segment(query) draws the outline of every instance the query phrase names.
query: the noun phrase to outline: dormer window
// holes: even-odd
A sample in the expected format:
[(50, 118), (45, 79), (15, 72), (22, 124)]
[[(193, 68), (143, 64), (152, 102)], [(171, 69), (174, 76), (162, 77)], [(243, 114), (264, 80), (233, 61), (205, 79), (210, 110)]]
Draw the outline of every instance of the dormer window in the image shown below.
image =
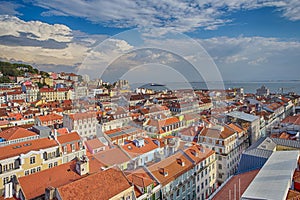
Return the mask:
[(183, 159), (179, 158), (177, 158), (177, 163), (182, 166), (185, 166), (185, 163)]
[(164, 177), (168, 176), (168, 172), (167, 169), (163, 168), (160, 168), (159, 171), (159, 173), (163, 175)]

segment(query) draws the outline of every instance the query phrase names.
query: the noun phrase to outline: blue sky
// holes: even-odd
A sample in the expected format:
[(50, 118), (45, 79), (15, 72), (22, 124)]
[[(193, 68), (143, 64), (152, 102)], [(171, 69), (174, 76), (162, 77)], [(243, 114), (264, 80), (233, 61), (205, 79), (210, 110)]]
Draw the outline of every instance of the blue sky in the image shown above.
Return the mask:
[[(115, 63), (114, 70), (124, 71), (123, 66), (127, 66), (126, 71), (132, 71), (131, 79), (143, 80), (141, 76), (146, 76), (156, 79), (159, 71), (156, 64), (155, 70), (151, 70), (148, 64), (155, 63), (160, 65), (162, 74), (173, 74), (172, 76), (162, 77), (163, 81), (181, 80), (181, 76), (175, 76), (180, 66), (188, 71), (193, 71), (187, 63), (202, 63), (199, 69), (202, 79), (216, 80), (212, 77), (202, 77), (208, 76), (206, 70), (211, 70), (218, 69), (223, 80), (237, 81), (278, 80), (291, 80), (299, 79), (300, 47), (300, 2), (296, 0), (279, 1), (265, 0), (258, 1), (252, 0), (224, 0), (182, 1), (172, 0), (134, 1), (129, 0), (119, 1), (73, 0), (65, 1), (55, 0), (51, 1), (43, 0), (20, 0), (18, 1), (1, 1), (0, 14), (0, 24), (2, 28), (0, 32), (0, 59), (15, 62), (25, 62), (49, 71), (66, 71), (83, 72), (93, 76), (100, 76), (95, 71), (104, 71), (110, 63)], [(144, 48), (149, 46), (169, 50), (169, 54), (157, 55), (164, 51), (139, 51), (135, 49)], [(114, 79), (113, 75), (105, 72), (107, 80)], [(191, 45), (191, 40), (200, 44), (201, 48), (196, 45)], [(209, 58), (201, 59), (207, 51)], [(143, 31), (129, 31), (134, 28)], [(190, 78), (185, 77), (191, 81), (198, 81)], [(191, 50), (190, 45), (196, 48)], [(211, 66), (207, 69), (203, 66)], [(211, 62), (207, 63), (210, 58)]]

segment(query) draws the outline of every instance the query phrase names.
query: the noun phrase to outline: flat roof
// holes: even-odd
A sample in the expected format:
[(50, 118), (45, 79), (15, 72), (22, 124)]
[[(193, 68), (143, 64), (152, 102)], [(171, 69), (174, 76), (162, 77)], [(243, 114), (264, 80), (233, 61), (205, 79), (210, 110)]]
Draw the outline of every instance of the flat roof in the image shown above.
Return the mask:
[(228, 116), (241, 119), (245, 121), (252, 122), (258, 119), (259, 119), (259, 117), (254, 115), (249, 114), (242, 112), (236, 111), (234, 111), (227, 114), (227, 116)]
[(299, 155), (299, 151), (275, 151), (270, 157), (254, 179), (246, 190), (242, 195), (242, 199), (246, 200), (249, 199), (264, 199), (281, 200), (286, 199), (290, 186), (291, 187), (294, 171), (297, 167), (297, 164)]

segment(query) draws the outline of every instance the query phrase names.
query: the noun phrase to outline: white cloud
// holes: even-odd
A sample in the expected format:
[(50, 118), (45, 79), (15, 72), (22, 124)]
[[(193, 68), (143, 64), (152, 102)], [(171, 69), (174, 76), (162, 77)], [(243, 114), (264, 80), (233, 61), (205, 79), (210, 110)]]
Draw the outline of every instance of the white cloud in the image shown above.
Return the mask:
[(203, 27), (207, 30), (214, 30), (223, 25), (231, 22), (231, 19), (225, 19), (221, 17), (228, 11), (234, 11), (244, 9), (255, 9), (263, 7), (274, 7), (281, 11), (283, 16), (291, 20), (300, 20), (300, 4), (299, 0), (263, 0), (259, 1), (255, 0), (210, 0), (192, 1), (170, 0), (151, 0), (143, 1), (121, 0), (123, 1), (116, 0), (104, 1), (92, 0), (88, 1), (82, 0), (70, 0), (66, 1), (54, 0), (50, 1), (46, 0), (32, 0), (31, 2), (48, 10), (43, 13), (43, 15), (68, 15), (85, 18), (93, 22), (105, 24), (105, 25), (115, 27), (151, 27), (160, 28), (161, 33), (172, 31), (186, 32), (194, 30), (199, 27)]
[(0, 15), (0, 36), (6, 36), (8, 35), (18, 37), (22, 34), (20, 33), (25, 33), (27, 38), (43, 41), (47, 40), (52, 39), (58, 42), (70, 42), (72, 39), (72, 33), (70, 28), (64, 25), (60, 24), (56, 24), (52, 25), (38, 21), (32, 21), (26, 22), (16, 17), (12, 16), (4, 15)]
[(297, 74), (300, 74), (300, 69), (297, 63), (299, 64), (300, 42), (296, 41), (287, 41), (277, 38), (253, 37), (241, 37), (234, 38), (226, 37), (218, 37), (199, 40), (200, 42), (215, 60), (225, 80), (232, 80), (255, 79), (266, 80), (270, 77), (277, 79), (298, 79)]
[(58, 66), (61, 65), (67, 65), (72, 66), (76, 63), (81, 62), (86, 54), (88, 48), (74, 43), (67, 44), (67, 48), (61, 49), (46, 49), (41, 47), (21, 46), (10, 46), (0, 45), (1, 59), (8, 60), (18, 60), (27, 63), (34, 63), (38, 65), (45, 65), (49, 64)]

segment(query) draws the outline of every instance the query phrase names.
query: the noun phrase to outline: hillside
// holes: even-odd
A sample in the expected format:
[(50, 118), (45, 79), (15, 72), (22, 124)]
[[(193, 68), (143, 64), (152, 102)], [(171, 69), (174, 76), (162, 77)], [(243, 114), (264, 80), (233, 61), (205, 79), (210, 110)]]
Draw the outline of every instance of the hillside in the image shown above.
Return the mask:
[(39, 71), (38, 69), (34, 68), (30, 65), (25, 64), (17, 63), (4, 62), (0, 61), (0, 71), (3, 75), (4, 76), (0, 77), (0, 83), (6, 83), (11, 82), (9, 78), (10, 77), (24, 76), (26, 74), (24, 73), (38, 74), (42, 75), (44, 77), (50, 76), (49, 75), (48, 73), (43, 71)]

